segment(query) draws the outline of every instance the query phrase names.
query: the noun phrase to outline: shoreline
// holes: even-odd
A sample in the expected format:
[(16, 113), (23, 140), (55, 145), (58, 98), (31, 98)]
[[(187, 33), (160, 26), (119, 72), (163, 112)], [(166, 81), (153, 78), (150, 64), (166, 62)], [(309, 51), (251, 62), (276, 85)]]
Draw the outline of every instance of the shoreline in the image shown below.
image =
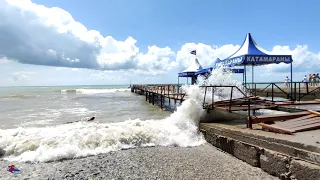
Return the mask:
[(254, 180), (265, 179), (279, 179), (270, 175), (258, 168), (252, 166), (216, 148), (208, 143), (195, 147), (169, 147), (161, 146), (138, 148), (116, 151), (89, 157), (45, 163), (34, 163), (10, 162), (2, 159), (0, 162), (2, 167), (6, 167), (12, 163), (22, 171), (21, 174), (12, 174), (2, 168), (0, 171), (0, 179), (66, 179), (203, 179), (244, 179), (250, 179)]

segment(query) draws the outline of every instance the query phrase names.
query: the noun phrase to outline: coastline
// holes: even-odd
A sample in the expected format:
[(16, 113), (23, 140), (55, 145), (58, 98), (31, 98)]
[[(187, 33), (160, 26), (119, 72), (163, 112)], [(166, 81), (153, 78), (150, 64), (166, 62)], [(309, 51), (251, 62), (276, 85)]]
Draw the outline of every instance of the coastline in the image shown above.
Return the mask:
[(117, 151), (83, 158), (59, 161), (47, 163), (33, 163), (11, 162), (3, 160), (0, 161), (1, 166), (6, 167), (12, 163), (22, 171), (21, 174), (11, 174), (4, 168), (0, 169), (0, 179), (6, 180), (9, 179), (202, 179), (200, 180), (209, 179), (241, 179), (243, 180), (248, 179), (257, 180), (262, 179), (266, 180), (279, 179), (270, 175), (258, 168), (252, 166), (216, 148), (208, 143), (195, 147), (166, 147), (160, 146), (144, 148), (139, 148)]

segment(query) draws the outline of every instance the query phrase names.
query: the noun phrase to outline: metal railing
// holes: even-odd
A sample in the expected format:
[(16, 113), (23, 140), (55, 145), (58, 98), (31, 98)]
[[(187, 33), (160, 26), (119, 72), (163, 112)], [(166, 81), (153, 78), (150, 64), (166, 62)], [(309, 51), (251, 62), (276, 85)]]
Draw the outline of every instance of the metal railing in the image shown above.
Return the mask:
[[(215, 102), (223, 102), (220, 100), (215, 101), (214, 97), (216, 92), (217, 88), (230, 88), (230, 98), (227, 99), (229, 100), (222, 100), (228, 104), (229, 106), (228, 111), (231, 112), (232, 112), (233, 99), (234, 98), (233, 93), (234, 95), (234, 90), (236, 90), (242, 94), (245, 101), (246, 99), (247, 103), (247, 107), (248, 105), (247, 112), (248, 110), (247, 128), (252, 128), (252, 118), (250, 113), (251, 109), (251, 101), (250, 97), (237, 86), (233, 85), (209, 85), (205, 86), (200, 86), (200, 88), (204, 88), (204, 89), (203, 108), (209, 110), (207, 111), (215, 109)], [(210, 89), (212, 93), (211, 102), (211, 104), (207, 105), (206, 103), (207, 91)]]
[[(165, 96), (169, 98), (172, 97), (178, 99), (182, 99), (183, 99), (186, 94), (187, 93), (181, 92), (180, 92), (182, 85), (174, 84), (146, 84), (144, 85), (132, 85), (131, 87), (132, 91), (135, 90), (143, 90), (141, 91), (156, 93), (156, 94)], [(179, 94), (181, 97), (179, 98)]]
[(316, 95), (315, 92), (320, 92), (320, 88), (319, 83), (297, 82), (292, 82), (292, 88), (290, 81), (287, 88), (283, 82), (260, 82), (258, 83), (247, 83), (243, 85), (245, 87), (246, 91), (255, 96), (260, 96), (265, 94), (265, 92), (268, 98), (270, 94), (271, 95), (271, 99), (273, 102), (276, 97), (284, 97), (293, 101), (300, 101), (304, 98), (309, 99), (305, 96), (312, 95), (314, 99)]

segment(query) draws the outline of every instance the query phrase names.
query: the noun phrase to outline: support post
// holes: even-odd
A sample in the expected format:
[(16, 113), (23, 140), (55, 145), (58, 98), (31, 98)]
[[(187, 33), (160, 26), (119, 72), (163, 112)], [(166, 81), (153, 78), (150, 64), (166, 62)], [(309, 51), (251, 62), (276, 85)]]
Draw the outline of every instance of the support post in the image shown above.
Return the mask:
[(250, 111), (251, 107), (250, 102), (250, 98), (248, 98), (248, 115), (247, 124), (247, 128), (253, 129), (252, 128), (252, 118), (250, 113), (251, 109)]
[(231, 91), (230, 100), (229, 108), (229, 112), (233, 112), (231, 111), (232, 103), (232, 99), (233, 91), (233, 87), (231, 87)]
[(245, 87), (247, 90), (247, 85), (246, 82), (247, 84), (246, 77), (246, 65), (244, 65), (244, 81)]
[(296, 96), (297, 92), (296, 91), (297, 87), (296, 86), (296, 82), (294, 82), (294, 100), (296, 101), (297, 100)]
[(179, 77), (178, 75), (178, 79), (177, 92), (177, 99), (179, 95)]
[(301, 83), (299, 83), (299, 90), (298, 99), (300, 102), (301, 92)]
[(274, 94), (273, 96), (274, 92), (274, 84), (272, 82), (272, 90), (271, 88), (272, 92), (272, 101), (274, 101)]
[(254, 64), (252, 62), (252, 87), (251, 85), (252, 92), (251, 90), (253, 96), (253, 91), (254, 77)]
[(290, 64), (291, 77), (290, 78), (290, 89), (291, 99), (293, 102), (292, 89), (292, 61)]
[(152, 103), (154, 106), (155, 99), (155, 95), (156, 94), (152, 93)]

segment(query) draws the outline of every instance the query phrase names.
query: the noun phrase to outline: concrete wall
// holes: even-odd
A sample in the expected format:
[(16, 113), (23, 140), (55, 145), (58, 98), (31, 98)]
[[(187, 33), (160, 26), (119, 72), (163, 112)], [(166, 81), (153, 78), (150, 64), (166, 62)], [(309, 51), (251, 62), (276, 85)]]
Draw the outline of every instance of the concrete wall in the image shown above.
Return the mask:
[(202, 129), (201, 131), (203, 132), (207, 142), (238, 158), (239, 159), (246, 162), (254, 167), (258, 167), (262, 169), (266, 172), (270, 174), (278, 177), (281, 179), (316, 180), (320, 179), (320, 168), (319, 164), (309, 162), (301, 160), (285, 154), (280, 153), (275, 151), (250, 144), (228, 137), (219, 135), (211, 131), (207, 131)]

